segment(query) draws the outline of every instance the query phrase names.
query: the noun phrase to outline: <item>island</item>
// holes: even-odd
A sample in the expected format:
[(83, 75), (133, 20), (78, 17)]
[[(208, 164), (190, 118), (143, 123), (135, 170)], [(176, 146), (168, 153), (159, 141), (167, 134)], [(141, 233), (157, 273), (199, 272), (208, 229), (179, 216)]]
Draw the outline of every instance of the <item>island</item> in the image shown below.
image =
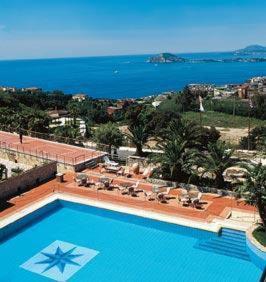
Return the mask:
[(149, 63), (175, 63), (186, 62), (187, 60), (181, 57), (179, 57), (173, 54), (169, 53), (161, 53), (161, 54), (150, 57), (148, 60)]
[(150, 63), (158, 64), (179, 63), (242, 63), (251, 63), (266, 62), (266, 58), (264, 57), (234, 57), (230, 58), (212, 59), (207, 58), (195, 59), (188, 59), (176, 56), (176, 55), (169, 53), (161, 53), (161, 54), (150, 57), (147, 62)]
[(246, 47), (245, 48), (234, 51), (234, 54), (240, 55), (244, 55), (261, 54), (266, 54), (266, 47), (259, 45), (250, 45)]

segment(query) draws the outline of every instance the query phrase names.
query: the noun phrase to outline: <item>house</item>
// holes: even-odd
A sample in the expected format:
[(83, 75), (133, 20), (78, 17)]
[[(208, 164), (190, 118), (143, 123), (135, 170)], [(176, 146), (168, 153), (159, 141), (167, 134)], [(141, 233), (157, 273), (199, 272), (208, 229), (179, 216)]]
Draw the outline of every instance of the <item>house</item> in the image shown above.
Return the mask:
[(15, 87), (11, 87), (1, 86), (0, 89), (0, 91), (4, 92), (13, 93), (17, 90)]
[(42, 88), (34, 87), (30, 87), (26, 88), (22, 88), (21, 91), (24, 92), (32, 94), (42, 92)]
[(81, 102), (85, 100), (87, 96), (85, 94), (79, 93), (81, 94), (76, 94), (72, 96), (72, 99), (76, 101)]
[(164, 93), (163, 93), (155, 97), (154, 101), (152, 102), (152, 106), (156, 108), (157, 107), (164, 101), (165, 101), (170, 94), (172, 93), (170, 92), (166, 92)]
[(266, 95), (266, 78), (265, 76), (263, 77), (254, 77), (250, 79), (249, 79), (247, 83), (249, 84), (248, 95), (252, 96), (257, 95)]
[[(53, 128), (60, 126), (64, 126), (68, 125), (70, 126), (74, 124), (74, 118), (70, 117), (68, 111), (63, 109), (64, 110), (59, 110), (55, 109), (47, 112), (48, 115), (52, 120), (50, 127)], [(81, 135), (84, 136), (86, 132), (86, 126), (85, 121), (79, 118), (76, 118), (76, 124), (78, 125), (79, 129)]]
[(58, 119), (59, 118), (68, 116), (68, 114), (69, 114), (67, 110), (61, 109), (63, 110), (54, 109), (56, 110), (51, 110), (47, 112), (48, 116), (54, 120)]
[(107, 107), (107, 111), (106, 109), (108, 115), (111, 116), (116, 112), (120, 111), (123, 109), (120, 107), (111, 106)]
[(214, 87), (213, 94), (213, 95), (215, 99), (220, 98), (226, 98), (234, 96), (237, 92), (237, 90), (233, 87), (230, 85), (224, 85), (226, 86)]
[(204, 97), (210, 94), (213, 95), (214, 87), (214, 85), (210, 84), (189, 84), (188, 87), (189, 91), (195, 96), (196, 96), (200, 95)]
[(245, 83), (245, 84), (239, 86), (238, 89), (238, 97), (242, 99), (246, 99), (248, 98), (248, 94), (249, 84)]

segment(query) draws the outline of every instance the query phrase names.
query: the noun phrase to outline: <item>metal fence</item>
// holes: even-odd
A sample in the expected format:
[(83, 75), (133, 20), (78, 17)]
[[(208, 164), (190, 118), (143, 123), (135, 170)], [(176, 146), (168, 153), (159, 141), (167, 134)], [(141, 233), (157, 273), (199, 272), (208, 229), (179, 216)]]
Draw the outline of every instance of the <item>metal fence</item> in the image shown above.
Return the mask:
[[(66, 144), (78, 147), (93, 150), (90, 152), (86, 152), (86, 154), (80, 154), (79, 156), (73, 157), (45, 152), (41, 150), (25, 148), (23, 145), (17, 145), (0, 140), (0, 148), (14, 152), (23, 154), (28, 155), (46, 160), (53, 160), (65, 164), (74, 165), (87, 162), (86, 157), (92, 158), (92, 159), (98, 156), (98, 153), (94, 151), (101, 151), (108, 154), (111, 159), (124, 163), (126, 160), (126, 158), (119, 156), (116, 152), (116, 148), (112, 147), (110, 153), (110, 147), (105, 144), (97, 144), (94, 142), (85, 138), (79, 138), (77, 139), (61, 137), (59, 138), (53, 134), (43, 133), (22, 129), (19, 130), (23, 135), (31, 137), (59, 143)], [(18, 129), (13, 128), (5, 126), (1, 126), (0, 130), (7, 132), (14, 133), (18, 133)]]
[(43, 161), (43, 162), (48, 161), (55, 161), (59, 163), (61, 163), (65, 165), (74, 165), (81, 162), (82, 157), (85, 161), (85, 155), (81, 155), (76, 157), (65, 156), (63, 155), (50, 153), (35, 149), (36, 150), (29, 149), (22, 146), (11, 144), (5, 143), (7, 142), (0, 141), (0, 148), (12, 154), (20, 154), (37, 158)]

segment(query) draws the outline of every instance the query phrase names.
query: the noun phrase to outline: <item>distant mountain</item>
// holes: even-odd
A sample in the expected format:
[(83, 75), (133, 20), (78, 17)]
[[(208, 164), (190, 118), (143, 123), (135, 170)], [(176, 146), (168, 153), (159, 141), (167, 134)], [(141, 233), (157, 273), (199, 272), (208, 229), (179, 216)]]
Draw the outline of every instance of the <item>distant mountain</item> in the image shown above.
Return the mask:
[(150, 58), (149, 58), (148, 62), (151, 63), (171, 63), (186, 62), (187, 60), (183, 58), (182, 58), (170, 53), (161, 53), (161, 54), (154, 56)]
[(247, 55), (251, 54), (255, 54), (266, 53), (266, 47), (259, 45), (250, 45), (246, 47), (245, 48), (234, 51), (234, 53), (239, 55), (240, 54)]

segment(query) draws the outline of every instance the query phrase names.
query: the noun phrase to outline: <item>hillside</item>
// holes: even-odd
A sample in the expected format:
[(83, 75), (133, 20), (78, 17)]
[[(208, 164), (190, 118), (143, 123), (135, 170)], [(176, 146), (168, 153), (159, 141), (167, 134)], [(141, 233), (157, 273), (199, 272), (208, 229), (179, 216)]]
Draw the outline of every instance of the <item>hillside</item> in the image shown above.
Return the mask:
[(259, 45), (250, 45), (242, 49), (237, 50), (233, 53), (240, 54), (255, 54), (266, 53), (266, 47)]
[(148, 62), (151, 63), (169, 63), (184, 62), (187, 60), (183, 58), (182, 58), (170, 53), (161, 53), (161, 54), (154, 56), (150, 58), (149, 58)]

